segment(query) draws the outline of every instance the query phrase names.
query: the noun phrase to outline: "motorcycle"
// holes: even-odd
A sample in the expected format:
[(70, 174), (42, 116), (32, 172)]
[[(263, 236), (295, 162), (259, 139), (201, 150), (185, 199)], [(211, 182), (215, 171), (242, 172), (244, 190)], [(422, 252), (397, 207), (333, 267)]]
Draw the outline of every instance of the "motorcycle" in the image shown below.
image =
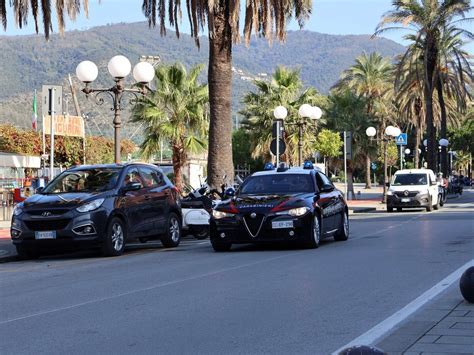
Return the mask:
[(207, 238), (209, 234), (209, 224), (210, 214), (212, 211), (213, 201), (208, 197), (209, 191), (208, 187), (205, 183), (201, 187), (191, 191), (188, 195), (181, 200), (182, 214), (183, 216), (182, 229), (193, 235), (196, 239), (201, 240)]

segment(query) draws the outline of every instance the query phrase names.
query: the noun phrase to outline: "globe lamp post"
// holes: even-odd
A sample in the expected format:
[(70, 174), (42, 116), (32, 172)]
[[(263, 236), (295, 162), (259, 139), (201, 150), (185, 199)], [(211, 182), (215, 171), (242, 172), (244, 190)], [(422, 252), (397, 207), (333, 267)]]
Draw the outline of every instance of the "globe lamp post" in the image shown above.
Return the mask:
[(130, 61), (124, 56), (118, 55), (109, 60), (108, 66), (108, 70), (110, 74), (115, 82), (114, 86), (110, 88), (91, 88), (90, 85), (98, 76), (98, 69), (96, 64), (90, 61), (84, 61), (79, 64), (76, 69), (76, 76), (86, 85), (82, 90), (88, 98), (91, 93), (96, 93), (96, 103), (101, 106), (105, 101), (100, 95), (106, 93), (111, 97), (113, 105), (114, 117), (113, 123), (114, 127), (114, 144), (115, 148), (114, 159), (116, 164), (121, 162), (120, 129), (122, 124), (121, 119), (120, 112), (123, 108), (121, 103), (124, 93), (133, 94), (137, 100), (139, 94), (144, 95), (147, 91), (147, 84), (153, 80), (155, 73), (153, 66), (149, 63), (145, 62), (139, 62), (133, 69), (133, 76), (138, 84), (138, 88), (126, 88), (124, 85), (124, 78), (128, 76), (132, 70)]
[(374, 127), (368, 127), (366, 130), (366, 135), (372, 140), (378, 141), (382, 141), (383, 145), (384, 167), (384, 176), (383, 193), (383, 197), (382, 202), (386, 204), (386, 200), (387, 182), (388, 184), (387, 176), (388, 178), (387, 171), (387, 146), (388, 142), (401, 134), (401, 130), (397, 127), (392, 126), (390, 125), (385, 128), (383, 137), (380, 139), (374, 138), (377, 132)]

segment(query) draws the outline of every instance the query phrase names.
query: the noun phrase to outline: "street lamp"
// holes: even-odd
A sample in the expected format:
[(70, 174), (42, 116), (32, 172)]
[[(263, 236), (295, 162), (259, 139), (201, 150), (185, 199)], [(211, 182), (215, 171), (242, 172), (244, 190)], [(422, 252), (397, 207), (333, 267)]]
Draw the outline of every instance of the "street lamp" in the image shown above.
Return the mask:
[(120, 134), (121, 122), (120, 111), (122, 110), (121, 101), (124, 93), (133, 94), (137, 100), (139, 94), (145, 94), (147, 90), (147, 85), (153, 78), (155, 74), (154, 68), (150, 63), (144, 62), (139, 62), (133, 69), (133, 77), (139, 84), (138, 88), (124, 88), (124, 78), (131, 72), (131, 63), (125, 56), (117, 55), (112, 58), (108, 64), (108, 71), (114, 79), (115, 85), (111, 88), (100, 88), (94, 89), (89, 86), (98, 76), (98, 69), (96, 64), (90, 61), (84, 61), (79, 64), (76, 69), (76, 75), (86, 86), (81, 90), (88, 96), (92, 93), (96, 93), (96, 103), (101, 106), (104, 102), (104, 98), (98, 97), (100, 94), (107, 93), (112, 98), (114, 115), (113, 123), (114, 127), (115, 163), (120, 163), (121, 159), (120, 140)]
[(439, 141), (439, 146), (441, 147), (439, 161), (441, 167), (440, 171), (442, 172), (444, 177), (447, 177), (448, 173), (447, 154), (447, 148), (449, 144), (448, 140), (442, 137)]
[[(300, 118), (299, 122), (287, 124), (290, 125), (298, 125), (298, 165), (300, 166), (302, 163), (303, 133), (304, 126), (308, 123), (306, 119), (317, 120), (322, 117), (322, 111), (319, 107), (308, 104), (302, 104), (298, 110), (298, 114)], [(286, 108), (282, 106), (277, 106), (274, 110), (273, 114), (277, 123), (277, 131), (279, 134), (279, 124), (286, 118), (288, 113)], [(277, 165), (278, 163), (279, 143), (277, 139)]]
[[(386, 204), (386, 190), (388, 181), (387, 180), (387, 144), (391, 139), (396, 137), (401, 134), (401, 130), (397, 127), (396, 127), (390, 125), (385, 128), (384, 134), (381, 140), (383, 143), (384, 165), (384, 175), (383, 194), (383, 198), (382, 202)], [(366, 134), (370, 139), (378, 141), (378, 138), (373, 138), (377, 132), (374, 127), (368, 127), (366, 130)]]

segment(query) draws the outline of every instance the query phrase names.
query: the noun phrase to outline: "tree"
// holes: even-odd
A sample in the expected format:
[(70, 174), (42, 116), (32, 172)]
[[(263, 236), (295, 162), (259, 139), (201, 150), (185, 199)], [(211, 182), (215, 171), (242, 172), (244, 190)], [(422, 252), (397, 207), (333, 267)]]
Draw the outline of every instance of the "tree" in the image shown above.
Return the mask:
[[(380, 102), (393, 87), (393, 66), (388, 58), (384, 58), (379, 54), (374, 52), (369, 55), (364, 53), (356, 59), (356, 63), (344, 72), (335, 87), (335, 89), (343, 92), (349, 89), (357, 95), (365, 99), (367, 115), (371, 115), (375, 117), (378, 105)], [(369, 154), (365, 154), (366, 164), (366, 170), (365, 174), (366, 182), (366, 188), (371, 188), (371, 174), (370, 167), (371, 163)], [(385, 125), (385, 117), (382, 117), (382, 125), (379, 125), (379, 131), (381, 131)]]
[(261, 158), (253, 159), (252, 154), (251, 139), (250, 141), (251, 134), (245, 129), (241, 128), (233, 132), (232, 140), (233, 156), (233, 162), (235, 167), (248, 167), (251, 172), (257, 171), (263, 167), (264, 163)]
[(322, 129), (319, 133), (316, 139), (315, 146), (315, 150), (321, 154), (325, 159), (324, 161), (326, 166), (326, 158), (337, 158), (340, 154), (340, 150), (344, 143), (341, 139), (338, 132), (334, 132), (330, 130), (326, 129)]
[(208, 86), (198, 83), (198, 77), (202, 69), (202, 65), (192, 67), (188, 75), (185, 67), (180, 63), (168, 66), (164, 65), (156, 68), (155, 84), (156, 90), (139, 99), (132, 112), (132, 122), (143, 123), (145, 137), (141, 147), (144, 156), (147, 160), (160, 150), (160, 144), (162, 140), (169, 141), (172, 151), (172, 159), (176, 185), (180, 190), (183, 186), (182, 171), (189, 152), (200, 152), (207, 146), (203, 139), (207, 135), (208, 121), (207, 107), (208, 101)]
[[(474, 34), (457, 26), (465, 22), (473, 19), (465, 17), (471, 9), (470, 0), (426, 0), (422, 1), (404, 0), (392, 0), (392, 5), (394, 9), (386, 13), (377, 27), (375, 35), (380, 34), (388, 30), (399, 29), (409, 29), (415, 32), (414, 41), (421, 49), (423, 53), (423, 93), (428, 140), (428, 154), (427, 158), (429, 168), (436, 170), (436, 164), (437, 144), (435, 135), (433, 105), (433, 95), (436, 83), (436, 69), (439, 62), (440, 54), (439, 44), (440, 40), (441, 32), (443, 28), (451, 27), (457, 31), (458, 35), (465, 35), (471, 38)], [(403, 24), (403, 27), (397, 27), (396, 24)]]
[[(347, 170), (348, 191), (354, 196), (353, 181), (353, 168), (358, 165), (365, 167), (367, 172), (366, 155), (374, 156), (376, 153), (375, 147), (367, 136), (365, 132), (368, 127), (375, 125), (375, 118), (367, 113), (366, 107), (367, 107), (366, 99), (356, 95), (348, 89), (344, 92), (338, 91), (333, 91), (329, 97), (329, 102), (327, 116), (327, 127), (338, 132), (347, 131), (351, 131), (353, 135), (352, 148), (352, 155), (353, 159), (348, 161)], [(370, 175), (370, 163), (368, 169)]]
[[(297, 124), (301, 119), (298, 114), (299, 107), (304, 103), (321, 106), (325, 106), (325, 98), (313, 88), (308, 88), (304, 90), (299, 71), (278, 67), (272, 77), (271, 81), (257, 79), (253, 82), (257, 88), (257, 92), (251, 92), (245, 95), (243, 99), (244, 108), (238, 113), (244, 117), (242, 124), (251, 134), (250, 138), (252, 143), (253, 157), (261, 157), (267, 160), (271, 159), (269, 150), (272, 137), (272, 125), (274, 120), (273, 111), (276, 107), (281, 105), (287, 108), (288, 115), (284, 122), (287, 148), (285, 156), (290, 164), (298, 161), (298, 129)], [(303, 133), (303, 157), (310, 157), (314, 151), (317, 123), (308, 118), (305, 122), (306, 128)]]

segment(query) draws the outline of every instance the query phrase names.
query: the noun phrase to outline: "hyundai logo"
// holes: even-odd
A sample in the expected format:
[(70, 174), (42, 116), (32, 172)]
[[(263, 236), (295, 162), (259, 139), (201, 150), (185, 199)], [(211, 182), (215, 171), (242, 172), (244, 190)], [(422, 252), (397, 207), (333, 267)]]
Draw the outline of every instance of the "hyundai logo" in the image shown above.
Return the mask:
[(255, 219), (257, 215), (256, 216), (256, 212), (255, 214), (254, 212), (250, 214), (250, 217), (253, 219)]
[(408, 196), (409, 195), (409, 191), (407, 190), (405, 190), (404, 193), (405, 196)]
[(42, 213), (42, 216), (45, 217), (51, 216), (51, 212), (47, 211), (46, 211)]

